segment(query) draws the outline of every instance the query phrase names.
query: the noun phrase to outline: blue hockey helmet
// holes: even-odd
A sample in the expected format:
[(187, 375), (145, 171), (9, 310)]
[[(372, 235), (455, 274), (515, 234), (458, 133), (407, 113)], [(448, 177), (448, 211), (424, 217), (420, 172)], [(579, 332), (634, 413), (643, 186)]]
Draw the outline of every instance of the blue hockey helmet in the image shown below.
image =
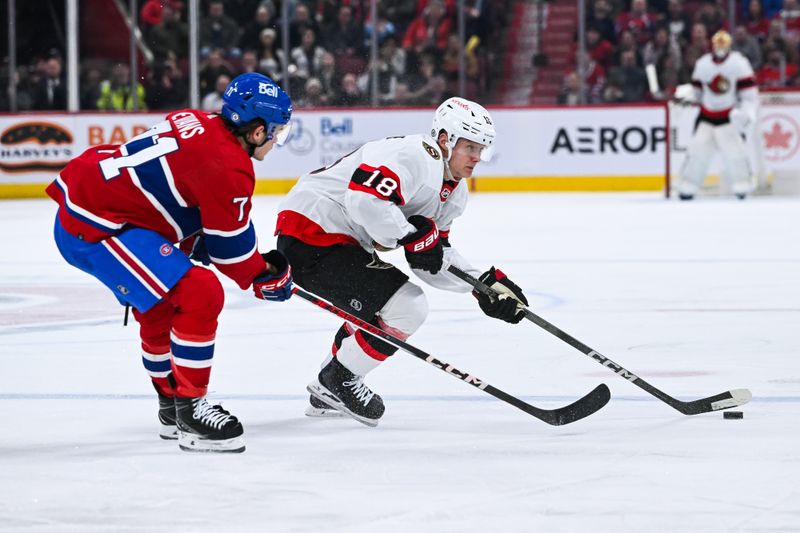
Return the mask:
[(245, 73), (234, 78), (225, 90), (221, 112), (234, 126), (245, 126), (257, 119), (261, 119), (265, 123), (268, 139), (275, 137), (277, 145), (282, 145), (288, 137), (289, 131), (289, 122), (292, 111), (292, 103), (290, 97), (274, 82), (267, 76), (257, 73)]

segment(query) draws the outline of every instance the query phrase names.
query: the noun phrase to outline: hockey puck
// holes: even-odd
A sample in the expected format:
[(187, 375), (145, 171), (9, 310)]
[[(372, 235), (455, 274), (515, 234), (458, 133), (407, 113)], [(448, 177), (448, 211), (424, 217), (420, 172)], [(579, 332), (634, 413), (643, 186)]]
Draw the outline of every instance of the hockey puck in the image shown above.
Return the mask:
[(743, 419), (743, 412), (739, 411), (726, 411), (724, 412), (723, 413), (723, 418), (726, 419)]

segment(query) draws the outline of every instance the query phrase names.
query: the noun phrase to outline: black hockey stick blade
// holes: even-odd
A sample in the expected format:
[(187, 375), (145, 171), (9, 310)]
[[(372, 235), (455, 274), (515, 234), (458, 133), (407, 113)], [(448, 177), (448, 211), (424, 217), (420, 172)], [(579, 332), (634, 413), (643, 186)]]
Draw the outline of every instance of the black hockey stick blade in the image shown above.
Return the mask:
[(585, 396), (566, 406), (552, 410), (544, 409), (531, 405), (489, 384), (474, 375), (460, 370), (448, 363), (440, 360), (381, 329), (296, 286), (292, 289), (294, 294), (319, 307), (347, 321), (357, 327), (384, 340), (415, 357), (424, 361), (448, 374), (505, 402), (551, 425), (558, 426), (568, 424), (587, 417), (605, 406), (610, 401), (610, 391), (605, 384), (601, 384)]
[[(685, 402), (670, 396), (612, 360), (596, 351), (549, 322), (525, 308), (524, 313), (525, 318), (581, 352), (591, 359), (608, 368), (624, 379), (639, 387), (685, 415), (693, 415), (740, 406), (749, 402), (752, 398), (751, 392), (747, 389), (734, 389), (706, 398)], [(496, 298), (500, 295), (493, 289), (472, 276), (450, 264), (446, 269), (460, 279), (472, 286), (475, 290), (492, 298)]]

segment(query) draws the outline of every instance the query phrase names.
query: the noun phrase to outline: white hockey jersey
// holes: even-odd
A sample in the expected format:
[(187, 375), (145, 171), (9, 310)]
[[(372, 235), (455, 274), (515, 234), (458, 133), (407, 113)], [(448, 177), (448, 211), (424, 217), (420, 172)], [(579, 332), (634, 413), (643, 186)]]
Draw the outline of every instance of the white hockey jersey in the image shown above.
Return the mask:
[[(303, 175), (280, 204), (276, 234), (291, 236), (311, 245), (358, 244), (369, 251), (398, 248), (398, 240), (417, 229), (406, 220), (413, 215), (420, 215), (434, 220), (442, 237), (448, 237), (453, 220), (462, 214), (466, 206), (468, 195), (467, 182), (445, 180), (445, 161), (437, 144), (423, 135), (399, 136), (369, 142), (331, 165)], [(470, 290), (469, 286), (443, 270), (435, 275), (414, 269), (415, 274), (428, 283), (442, 289), (463, 292)], [(468, 264), (452, 247), (445, 247), (445, 261), (475, 275), (480, 273)]]
[(696, 61), (692, 76), (692, 84), (699, 93), (697, 100), (701, 105), (701, 116), (712, 119), (727, 119), (731, 110), (737, 106), (740, 101), (748, 103), (757, 101), (757, 88), (753, 70), (747, 58), (737, 51), (731, 51), (726, 58), (718, 62), (711, 53), (705, 54)]

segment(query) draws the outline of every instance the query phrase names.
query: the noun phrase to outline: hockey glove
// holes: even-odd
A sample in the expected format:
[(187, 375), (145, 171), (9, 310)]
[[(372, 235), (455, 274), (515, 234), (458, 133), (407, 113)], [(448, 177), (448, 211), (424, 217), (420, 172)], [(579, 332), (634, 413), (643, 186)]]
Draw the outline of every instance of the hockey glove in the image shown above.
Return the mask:
[(189, 259), (193, 261), (199, 262), (206, 266), (210, 266), (211, 261), (205, 242), (205, 240), (202, 234), (197, 234), (194, 238), (189, 255)]
[[(257, 277), (253, 280), (253, 289), (256, 297), (260, 299), (274, 301), (284, 301), (290, 298), (292, 294), (293, 279), (291, 273), (291, 268), (285, 256), (277, 249), (261, 255), (268, 264), (268, 270)], [(270, 266), (274, 269), (274, 273), (270, 270)]]
[(528, 302), (521, 289), (507, 278), (503, 272), (492, 267), (479, 277), (480, 281), (499, 293), (499, 298), (493, 299), (483, 293), (473, 292), (473, 294), (478, 300), (481, 310), (488, 316), (515, 324), (520, 322), (525, 315), (520, 305), (528, 306)]
[(398, 241), (398, 244), (403, 245), (407, 262), (412, 269), (424, 270), (434, 275), (443, 267), (443, 248), (439, 236), (439, 231), (434, 221), (419, 215), (414, 215), (408, 218), (408, 222), (415, 226), (416, 230)]

